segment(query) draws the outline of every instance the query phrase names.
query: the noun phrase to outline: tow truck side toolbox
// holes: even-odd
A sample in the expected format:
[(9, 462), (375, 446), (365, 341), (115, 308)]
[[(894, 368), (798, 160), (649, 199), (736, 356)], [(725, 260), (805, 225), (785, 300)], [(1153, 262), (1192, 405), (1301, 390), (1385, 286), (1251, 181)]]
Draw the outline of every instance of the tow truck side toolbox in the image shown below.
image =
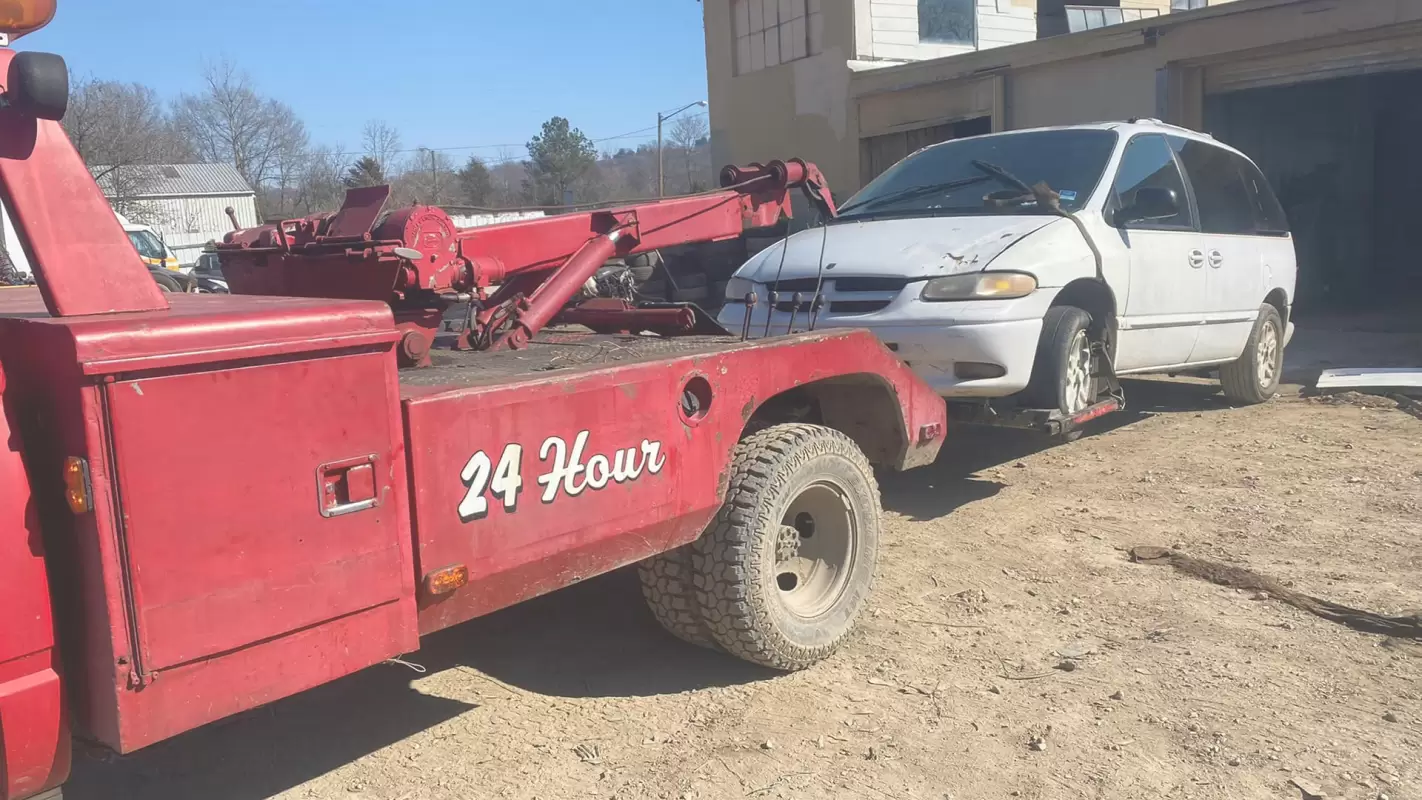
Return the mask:
[(267, 703), (418, 647), (403, 436), (398, 415), (399, 386), (392, 351), (397, 338), (387, 309), (377, 304), (273, 300), (263, 309), (223, 315), (226, 298), (182, 298), (170, 312), (151, 315), (137, 335), (121, 334), (103, 318), (21, 322), (13, 333), (34, 343), (33, 370), (59, 370), (57, 354), (69, 351), (69, 377), (46, 416), (68, 451), (85, 458), (92, 487), (91, 512), (70, 514), (71, 547), (77, 558), (81, 647), (70, 649), (86, 678), (78, 721), (95, 738), (124, 753), (219, 718)]
[[(115, 382), (106, 387), (124, 545), (142, 668), (151, 673), (220, 654), (400, 598), (403, 575), (397, 540), (399, 526), (393, 506), (392, 443), (386, 395), (380, 389), (388, 354), (369, 353)], [(375, 467), (381, 489), (368, 508), (329, 518), (321, 512), (357, 503), (330, 502), (346, 475)]]

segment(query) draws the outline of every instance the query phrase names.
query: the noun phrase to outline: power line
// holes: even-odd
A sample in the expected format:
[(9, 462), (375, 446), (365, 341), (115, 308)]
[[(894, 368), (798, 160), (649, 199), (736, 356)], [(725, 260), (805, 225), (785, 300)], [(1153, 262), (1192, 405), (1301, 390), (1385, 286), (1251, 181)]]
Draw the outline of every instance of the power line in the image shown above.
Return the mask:
[[(509, 148), (526, 149), (528, 143), (499, 143), (495, 144), (468, 145), (441, 147), (424, 147), (402, 148), (388, 151), (393, 154), (401, 154), (431, 152), (446, 152)], [(620, 134), (589, 140), (594, 144), (640, 137), (642, 135), (656, 130), (656, 126), (651, 126)], [(331, 156), (358, 156), (369, 155), (365, 151), (318, 151)], [(520, 157), (495, 161), (485, 162), (491, 164), (502, 164), (520, 160)]]

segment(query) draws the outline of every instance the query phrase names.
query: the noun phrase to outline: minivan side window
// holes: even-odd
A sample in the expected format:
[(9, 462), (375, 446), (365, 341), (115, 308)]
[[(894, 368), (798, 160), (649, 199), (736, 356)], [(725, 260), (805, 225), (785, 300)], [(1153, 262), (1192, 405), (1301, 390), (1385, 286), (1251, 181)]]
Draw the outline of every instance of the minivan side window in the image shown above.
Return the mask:
[(1257, 167), (1246, 159), (1235, 154), (1238, 168), (1241, 173), (1251, 200), (1256, 220), (1256, 232), (1261, 235), (1276, 236), (1285, 236), (1290, 232), (1287, 219), (1282, 207), (1267, 181)]
[(1178, 153), (1194, 192), (1202, 231), (1206, 233), (1225, 234), (1254, 234), (1256, 226), (1254, 203), (1248, 192), (1239, 166), (1241, 162), (1229, 151), (1198, 141), (1171, 136), (1171, 145)]
[(1173, 190), (1178, 198), (1180, 212), (1172, 218), (1128, 223), (1124, 227), (1155, 229), (1188, 229), (1193, 227), (1190, 206), (1185, 186), (1171, 149), (1162, 135), (1148, 134), (1133, 137), (1124, 148), (1113, 186), (1112, 208), (1124, 209), (1134, 203), (1136, 191), (1143, 187), (1163, 188)]

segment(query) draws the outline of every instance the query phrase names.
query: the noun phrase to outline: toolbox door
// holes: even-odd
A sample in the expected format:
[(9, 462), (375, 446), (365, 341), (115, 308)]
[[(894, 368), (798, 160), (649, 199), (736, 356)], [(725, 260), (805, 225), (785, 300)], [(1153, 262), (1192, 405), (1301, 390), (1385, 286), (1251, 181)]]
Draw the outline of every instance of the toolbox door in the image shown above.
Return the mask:
[(169, 734), (283, 696), (416, 647), (409, 526), (404, 500), (404, 468), (393, 359), (388, 352), (367, 352), (224, 369), (121, 379), (106, 387), (113, 474), (117, 488), (119, 555), (133, 654), (120, 698), (120, 749), (127, 750)]

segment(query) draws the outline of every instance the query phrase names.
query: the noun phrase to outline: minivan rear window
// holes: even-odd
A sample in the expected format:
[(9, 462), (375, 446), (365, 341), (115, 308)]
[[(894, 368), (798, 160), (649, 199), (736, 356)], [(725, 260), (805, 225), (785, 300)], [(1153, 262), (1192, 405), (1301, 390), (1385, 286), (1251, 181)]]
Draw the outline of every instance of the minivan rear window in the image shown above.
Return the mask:
[(1284, 210), (1266, 179), (1257, 167), (1246, 159), (1235, 156), (1239, 163), (1239, 167), (1254, 207), (1256, 222), (1256, 232), (1263, 235), (1285, 236), (1290, 230)]
[(1171, 144), (1176, 149), (1194, 191), (1201, 230), (1206, 233), (1225, 234), (1253, 234), (1256, 228), (1254, 202), (1247, 191), (1240, 168), (1241, 160), (1227, 150), (1195, 140), (1171, 137)]

